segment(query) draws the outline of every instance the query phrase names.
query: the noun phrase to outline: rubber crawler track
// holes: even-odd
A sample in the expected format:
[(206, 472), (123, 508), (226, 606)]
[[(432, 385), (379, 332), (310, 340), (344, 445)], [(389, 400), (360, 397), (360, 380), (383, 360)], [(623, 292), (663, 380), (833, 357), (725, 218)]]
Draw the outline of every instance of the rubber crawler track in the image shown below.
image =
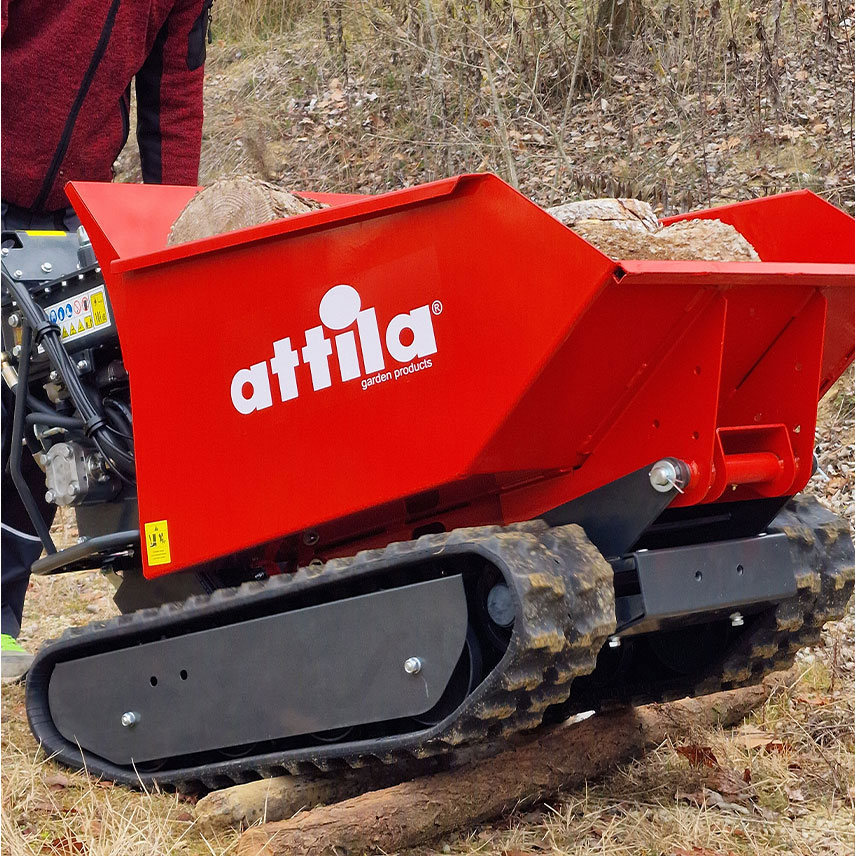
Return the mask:
[[(38, 652), (27, 681), (27, 710), (31, 728), (47, 752), (71, 767), (86, 767), (94, 775), (133, 785), (155, 783), (187, 789), (216, 788), (264, 776), (334, 770), (338, 768), (425, 758), (488, 738), (502, 738), (540, 724), (548, 707), (567, 701), (574, 678), (593, 671), (598, 653), (615, 626), (612, 569), (576, 525), (551, 528), (539, 521), (504, 527), (467, 528), (389, 545), (382, 550), (365, 551), (351, 558), (331, 560), (323, 569), (306, 568), (291, 576), (279, 576), (152, 609), (70, 630)], [(405, 565), (476, 554), (488, 560), (501, 571), (515, 596), (517, 612), (510, 643), (500, 662), (452, 715), (431, 729), (359, 742), (320, 745), (179, 768), (165, 767), (149, 774), (113, 764), (79, 749), (62, 736), (52, 722), (48, 702), (49, 679), (55, 663), (199, 629), (289, 609), (291, 597), (316, 587), (334, 587), (366, 575), (402, 567), (401, 585), (408, 582)]]
[(854, 588), (854, 549), (847, 523), (824, 508), (816, 499), (801, 495), (790, 500), (768, 528), (769, 532), (781, 532), (787, 536), (797, 573), (797, 594), (776, 607), (751, 619), (720, 658), (711, 663), (699, 673), (679, 679), (672, 677), (643, 684), (616, 683), (607, 687), (573, 687), (569, 702), (562, 707), (565, 714), (620, 705), (639, 705), (713, 693), (759, 683), (767, 673), (790, 668), (799, 649), (818, 644), (822, 627), (826, 622), (842, 618)]

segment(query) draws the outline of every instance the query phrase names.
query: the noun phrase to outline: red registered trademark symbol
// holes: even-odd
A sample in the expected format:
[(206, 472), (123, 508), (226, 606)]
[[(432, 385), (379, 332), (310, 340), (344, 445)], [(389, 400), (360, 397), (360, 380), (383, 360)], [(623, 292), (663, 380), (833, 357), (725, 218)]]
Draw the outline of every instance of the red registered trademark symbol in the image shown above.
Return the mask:
[(443, 306), (440, 300), (434, 300), (431, 305), (431, 312), (435, 315), (440, 315), (443, 311)]

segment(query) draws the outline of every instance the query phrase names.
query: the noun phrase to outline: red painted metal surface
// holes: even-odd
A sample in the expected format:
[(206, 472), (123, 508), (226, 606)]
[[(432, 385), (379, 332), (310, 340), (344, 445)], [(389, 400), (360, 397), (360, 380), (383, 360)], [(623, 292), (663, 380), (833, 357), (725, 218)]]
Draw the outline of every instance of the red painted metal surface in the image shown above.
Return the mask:
[[(102, 261), (131, 383), (141, 523), (168, 520), (172, 561), (145, 569), (150, 577), (208, 563), (305, 563), (437, 529), (527, 519), (667, 455), (688, 461), (694, 477), (677, 505), (786, 494), (801, 489), (810, 476), (817, 397), (853, 359), (853, 220), (810, 194), (792, 194), (701, 213), (744, 224), (762, 263), (617, 262), (608, 258), (493, 176), (464, 176), (375, 197), (329, 197), (327, 209), (167, 249), (165, 234), (194, 189), (77, 184), (69, 192)], [(765, 240), (764, 235), (785, 230), (789, 240)]]

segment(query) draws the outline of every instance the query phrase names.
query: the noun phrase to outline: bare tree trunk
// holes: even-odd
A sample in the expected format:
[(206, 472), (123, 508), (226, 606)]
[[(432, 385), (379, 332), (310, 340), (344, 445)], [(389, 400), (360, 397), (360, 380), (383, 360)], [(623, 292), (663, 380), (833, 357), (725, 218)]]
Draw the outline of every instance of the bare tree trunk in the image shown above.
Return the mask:
[(290, 820), (249, 829), (239, 841), (238, 856), (316, 856), (373, 851), (391, 852), (413, 847), (457, 829), (465, 829), (502, 815), (520, 805), (548, 798), (560, 790), (607, 773), (617, 765), (668, 739), (711, 724), (734, 725), (767, 699), (775, 685), (796, 679), (794, 674), (768, 676), (762, 685), (695, 699), (596, 716), (566, 729), (561, 727), (537, 735), (528, 743), (505, 751), (494, 758), (366, 794), (296, 816)]
[(599, 0), (596, 17), (595, 28), (598, 35), (599, 45), (601, 52), (608, 51), (612, 53), (620, 53), (627, 36), (631, 34), (638, 22), (638, 18), (641, 13), (641, 0)]

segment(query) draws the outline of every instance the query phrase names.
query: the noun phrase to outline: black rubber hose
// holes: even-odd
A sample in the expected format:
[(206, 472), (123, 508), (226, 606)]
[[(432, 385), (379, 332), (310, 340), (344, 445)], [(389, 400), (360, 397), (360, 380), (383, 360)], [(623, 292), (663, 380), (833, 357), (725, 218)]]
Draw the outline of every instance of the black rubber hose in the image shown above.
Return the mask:
[(53, 414), (57, 411), (54, 410), (48, 405), (40, 400), (35, 396), (28, 392), (27, 395), (27, 403), (31, 411), (36, 411), (48, 414)]
[(22, 325), (22, 338), (18, 372), (18, 382), (15, 388), (15, 403), (13, 415), (13, 427), (10, 457), (10, 472), (12, 480), (19, 494), (35, 530), (48, 554), (56, 554), (56, 548), (52, 540), (49, 529), (22, 473), (23, 438), (26, 412), (26, 393), (29, 375), (32, 341), (32, 334), (29, 326), (25, 321)]
[(75, 430), (83, 430), (83, 421), (77, 418), (53, 413), (40, 412), (28, 413), (25, 418), (26, 425), (43, 425), (49, 427), (60, 427)]

